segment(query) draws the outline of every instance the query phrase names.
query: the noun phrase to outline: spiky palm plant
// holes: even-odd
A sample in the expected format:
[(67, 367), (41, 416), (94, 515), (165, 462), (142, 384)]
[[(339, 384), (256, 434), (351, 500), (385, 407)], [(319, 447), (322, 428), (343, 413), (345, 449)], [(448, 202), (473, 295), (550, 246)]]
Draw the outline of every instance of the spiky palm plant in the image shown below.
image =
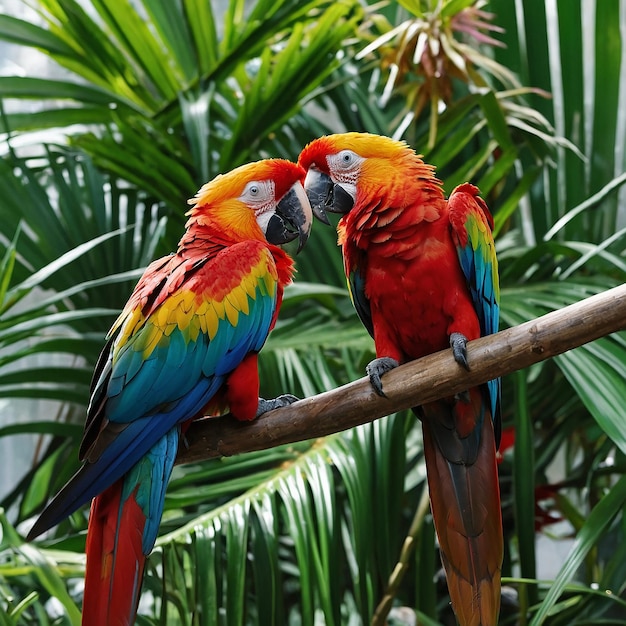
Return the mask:
[[(303, 143), (331, 127), (403, 135), (435, 165), (449, 188), (468, 177), (479, 183), (495, 213), (502, 270), (504, 323), (512, 324), (624, 280), (619, 207), (601, 203), (622, 180), (616, 159), (586, 168), (571, 146), (610, 152), (618, 145), (613, 130), (625, 126), (615, 99), (596, 98), (595, 112), (584, 105), (593, 93), (570, 90), (565, 68), (580, 62), (585, 75), (609, 80), (617, 62), (600, 48), (617, 36), (618, 9), (596, 8), (596, 33), (611, 33), (595, 52), (583, 48), (582, 14), (545, 10), (543, 2), (481, 4), (466, 0), (407, 2), (367, 12), (353, 2), (234, 0), (221, 12), (215, 3), (94, 0), (89, 11), (73, 0), (39, 0), (42, 26), (0, 15), (3, 39), (43, 50), (70, 72), (66, 80), (0, 77), (3, 98), (43, 100), (43, 110), (32, 115), (6, 108), (1, 120), (12, 144), (39, 128), (62, 128), (73, 149), (51, 147), (32, 156), (7, 154), (1, 172), (4, 254), (0, 335), (7, 357), (5, 396), (20, 392), (64, 399), (78, 409), (87, 398), (88, 371), (113, 314), (126, 297), (133, 274), (155, 250), (164, 251), (179, 232), (185, 199), (213, 174), (258, 156), (296, 156)], [(410, 416), (397, 415), (343, 434), (266, 451), (177, 468), (170, 484), (159, 544), (149, 563), (139, 624), (367, 623), (375, 613), (400, 554), (409, 568), (390, 596), (395, 603), (416, 610), (426, 624), (445, 618), (447, 599), (432, 577), (438, 568), (432, 529), (418, 504), (425, 485), (419, 430)], [(617, 335), (506, 380), (506, 426), (515, 426), (515, 456), (505, 452), (501, 468), (510, 555), (506, 571), (532, 579), (518, 583), (522, 623), (533, 615), (536, 623), (588, 623), (623, 610), (623, 522), (625, 436), (620, 412), (626, 347)], [(298, 283), (286, 298), (280, 321), (262, 356), (262, 375), (269, 394), (286, 389), (309, 395), (361, 376), (372, 349), (346, 295), (332, 229), (319, 230), (299, 263), (300, 276), (330, 285)], [(7, 624), (77, 623), (85, 516), (81, 511), (40, 546), (24, 546), (4, 517), (0, 575)], [(424, 66), (390, 83), (371, 43), (397, 25), (425, 20), (448, 38), (450, 81), (443, 112), (418, 94), (442, 92)], [(553, 513), (572, 520), (578, 541), (548, 596), (534, 580), (534, 485), (548, 481), (551, 460), (560, 450), (569, 472), (567, 485), (552, 485)], [(30, 429), (56, 436), (40, 466), (6, 498), (13, 521), (22, 522), (70, 471), (80, 425), (44, 421)], [(70, 379), (53, 374), (41, 391), (38, 370), (13, 371), (21, 356), (18, 332), (30, 333), (28, 351), (61, 351), (81, 358)], [(462, 37), (475, 25), (476, 9), (493, 11), (506, 32), (492, 34), (508, 46), (491, 52)], [(549, 100), (501, 81), (512, 70), (522, 74), (521, 83), (552, 93), (559, 80), (568, 98)], [(563, 123), (575, 107), (598, 122), (584, 124), (593, 137), (580, 146), (577, 131)], [(52, 295), (19, 312), (16, 298), (38, 285)], [(456, 75), (463, 51), (485, 61), (467, 68), (471, 88)], [(551, 45), (523, 46), (537, 25), (551, 37)], [(617, 548), (605, 558), (599, 535), (608, 529)], [(588, 567), (580, 585), (565, 587), (581, 562)], [(415, 556), (400, 549), (407, 533), (415, 540)], [(564, 588), (568, 595), (557, 614), (548, 614)], [(613, 597), (593, 591), (591, 581), (613, 591)], [(28, 431), (29, 427), (10, 426), (3, 434)], [(53, 598), (65, 607), (55, 619)], [(494, 77), (494, 61), (508, 71)], [(25, 226), (12, 247), (19, 219)], [(411, 87), (417, 95), (405, 109)], [(393, 36), (384, 43), (393, 54)]]

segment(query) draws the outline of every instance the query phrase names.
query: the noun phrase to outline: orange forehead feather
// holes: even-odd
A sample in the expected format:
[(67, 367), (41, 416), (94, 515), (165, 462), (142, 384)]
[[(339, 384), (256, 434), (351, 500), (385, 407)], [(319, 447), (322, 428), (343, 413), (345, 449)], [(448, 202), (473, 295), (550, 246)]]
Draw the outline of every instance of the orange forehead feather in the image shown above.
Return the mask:
[(283, 159), (268, 159), (246, 164), (236, 168), (224, 174), (219, 175), (204, 185), (188, 203), (194, 205), (192, 209), (209, 204), (219, 204), (225, 201), (239, 198), (243, 192), (245, 187), (249, 182), (256, 181), (272, 180), (274, 182), (275, 196), (276, 200), (282, 198), (295, 182), (304, 180), (305, 172), (299, 165)]
[(392, 160), (410, 158), (415, 158), (415, 153), (406, 143), (383, 136), (373, 134), (356, 132), (323, 136), (309, 143), (301, 152), (298, 163), (306, 170), (314, 163), (321, 171), (328, 171), (326, 157), (330, 154), (335, 154), (343, 150), (348, 149), (367, 159), (376, 159)]

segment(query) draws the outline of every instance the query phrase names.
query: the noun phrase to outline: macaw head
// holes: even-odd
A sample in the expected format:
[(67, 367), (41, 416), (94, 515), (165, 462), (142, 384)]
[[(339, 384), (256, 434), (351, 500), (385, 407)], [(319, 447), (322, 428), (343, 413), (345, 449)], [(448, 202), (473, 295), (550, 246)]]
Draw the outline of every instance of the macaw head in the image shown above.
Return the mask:
[(298, 253), (308, 239), (313, 220), (311, 206), (303, 187), (305, 172), (299, 165), (283, 159), (268, 159), (243, 165), (223, 175), (219, 175), (203, 186), (189, 203), (193, 205), (187, 225), (188, 230), (210, 228), (237, 241), (252, 239), (264, 239), (275, 245), (280, 245), (298, 238)]
[(355, 206), (360, 195), (367, 198), (384, 197), (394, 188), (398, 191), (406, 182), (407, 167), (411, 170), (418, 166), (424, 166), (423, 162), (407, 144), (387, 137), (364, 133), (346, 133), (321, 137), (308, 144), (301, 153), (298, 162), (307, 172), (304, 186), (316, 217), (328, 224), (325, 211), (346, 214)]

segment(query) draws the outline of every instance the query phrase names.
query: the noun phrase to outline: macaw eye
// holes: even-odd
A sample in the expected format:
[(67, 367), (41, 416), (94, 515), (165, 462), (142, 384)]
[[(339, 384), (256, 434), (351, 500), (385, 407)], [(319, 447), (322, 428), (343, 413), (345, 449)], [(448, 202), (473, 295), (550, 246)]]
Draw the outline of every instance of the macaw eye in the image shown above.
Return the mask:
[(343, 150), (337, 154), (337, 160), (336, 158), (337, 165), (343, 168), (347, 168), (351, 166), (356, 162), (357, 158), (356, 154), (350, 150)]
[(266, 181), (251, 181), (246, 186), (241, 197), (242, 200), (255, 203), (268, 201), (272, 197), (273, 185)]
[(274, 201), (274, 183), (270, 180), (257, 180), (255, 181), (249, 181), (244, 188), (243, 192), (239, 198), (243, 202), (256, 211), (267, 209)]

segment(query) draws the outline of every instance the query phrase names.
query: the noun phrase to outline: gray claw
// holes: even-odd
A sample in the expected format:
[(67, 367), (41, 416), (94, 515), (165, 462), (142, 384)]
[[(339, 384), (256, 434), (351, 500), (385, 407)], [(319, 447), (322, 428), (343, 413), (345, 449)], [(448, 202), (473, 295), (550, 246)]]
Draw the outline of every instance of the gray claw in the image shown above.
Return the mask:
[(370, 380), (370, 382), (375, 392), (382, 397), (386, 397), (386, 394), (384, 393), (381, 378), (387, 372), (399, 366), (399, 362), (390, 357), (381, 357), (373, 360), (367, 365), (366, 370)]
[(262, 398), (259, 398), (258, 409), (257, 407), (256, 417), (272, 410), (290, 405), (300, 399), (291, 394), (283, 394), (274, 399), (266, 400)]
[(450, 335), (450, 346), (452, 350), (455, 361), (464, 368), (469, 371), (470, 369), (467, 359), (467, 352), (466, 347), (468, 340), (462, 333), (455, 332)]

